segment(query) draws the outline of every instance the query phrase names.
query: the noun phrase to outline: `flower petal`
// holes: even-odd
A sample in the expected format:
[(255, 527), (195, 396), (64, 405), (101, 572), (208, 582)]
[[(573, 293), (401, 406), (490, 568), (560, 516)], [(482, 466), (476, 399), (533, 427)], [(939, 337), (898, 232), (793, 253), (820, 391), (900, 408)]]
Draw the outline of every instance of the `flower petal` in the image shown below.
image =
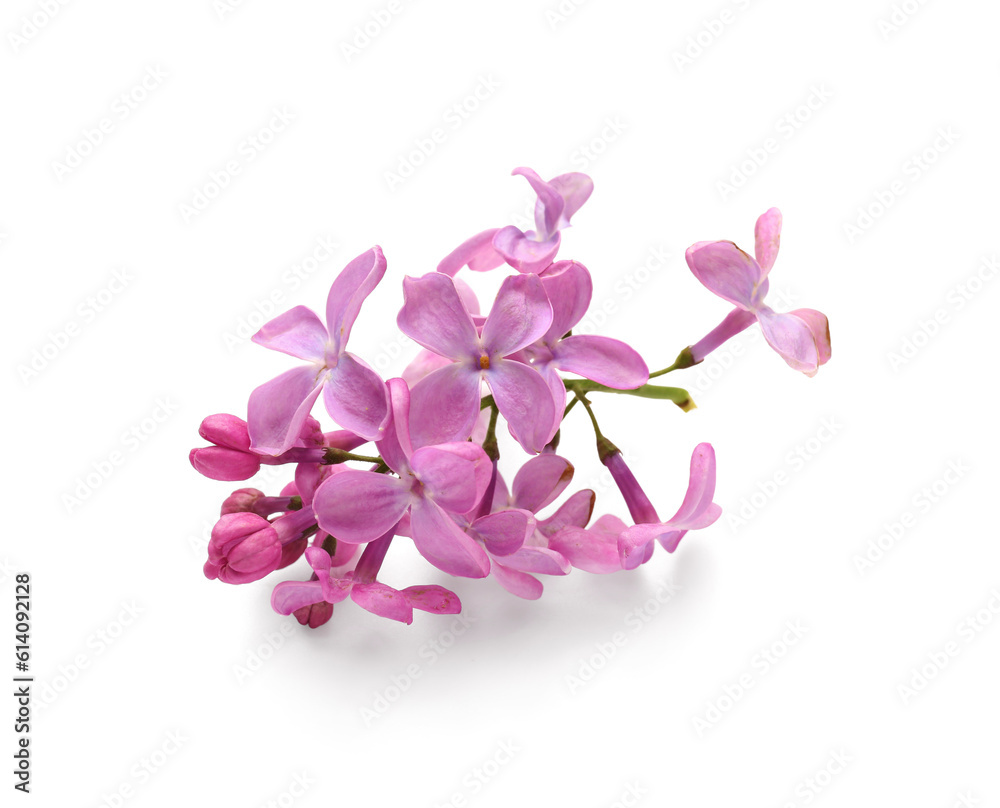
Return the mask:
[(565, 205), (565, 201), (559, 191), (550, 184), (544, 181), (534, 170), (524, 167), (519, 167), (512, 170), (512, 175), (520, 175), (525, 177), (538, 197), (535, 210), (536, 228), (542, 240), (547, 239), (557, 231), (560, 219)]
[(536, 274), (522, 274), (507, 277), (502, 284), (482, 330), (482, 343), (491, 360), (511, 354), (535, 342), (545, 334), (551, 324), (552, 310), (542, 282)]
[(479, 272), (491, 270), (503, 264), (505, 259), (493, 248), (492, 240), (498, 229), (494, 228), (480, 233), (466, 240), (440, 262), (437, 267), (437, 271), (452, 277), (464, 266), (468, 266), (470, 270)]
[(410, 393), (410, 426), (413, 445), (417, 447), (467, 439), (471, 434), (480, 412), (480, 373), (465, 365), (453, 363), (446, 367), (436, 370), (417, 383)]
[(336, 355), (342, 352), (348, 341), (351, 329), (364, 301), (379, 283), (386, 270), (386, 261), (380, 247), (376, 246), (351, 261), (333, 282), (327, 300), (326, 314), (330, 340), (333, 346), (332, 353)]
[(829, 324), (827, 317), (819, 311), (808, 309), (797, 309), (788, 313), (804, 321), (812, 333), (818, 352), (818, 364), (822, 365), (829, 361), (832, 354)]
[(384, 436), (375, 444), (380, 455), (389, 467), (400, 476), (409, 471), (409, 458), (412, 453), (412, 449), (409, 426), (410, 402), (410, 391), (405, 381), (399, 378), (392, 378), (387, 383), (391, 404), (392, 416), (387, 424)]
[(778, 253), (780, 241), (780, 235), (782, 224), (782, 216), (778, 208), (771, 208), (759, 217), (755, 226), (755, 254), (756, 260), (762, 271), (762, 277), (766, 277), (773, 265)]
[(414, 474), (425, 487), (425, 492), (440, 506), (450, 512), (458, 514), (470, 511), (481, 499), (489, 483), (492, 471), (492, 464), (482, 448), (469, 442), (457, 442), (423, 447), (415, 451), (409, 461)]
[(528, 459), (517, 472), (512, 484), (512, 504), (531, 513), (536, 513), (555, 500), (569, 484), (573, 477), (574, 467), (564, 458), (554, 454), (542, 454)]
[(574, 335), (561, 340), (554, 350), (555, 362), (559, 368), (616, 389), (635, 389), (645, 384), (649, 377), (648, 367), (638, 352), (624, 342), (604, 336), (592, 335)]
[(492, 563), (492, 574), (505, 590), (516, 596), (530, 600), (537, 600), (543, 592), (543, 586), (540, 581), (527, 573), (507, 568), (501, 563), (495, 560)]
[(529, 535), (535, 531), (535, 521), (530, 511), (515, 509), (504, 509), (476, 519), (470, 527), (470, 531), (483, 541), (488, 552), (495, 556), (508, 556), (521, 548)]
[(340, 355), (336, 366), (330, 369), (324, 391), (324, 404), (331, 417), (342, 427), (368, 440), (377, 440), (382, 437), (390, 416), (389, 396), (385, 383), (375, 371), (353, 354), (345, 352)]
[(596, 499), (596, 493), (589, 489), (583, 489), (570, 496), (557, 510), (551, 517), (538, 522), (538, 530), (542, 535), (549, 537), (563, 528), (571, 526), (585, 528), (591, 517)]
[(764, 274), (756, 261), (730, 241), (698, 242), (687, 249), (686, 258), (689, 267), (698, 280), (713, 293), (742, 308), (751, 309), (760, 304), (762, 296), (759, 288), (764, 280)]
[(427, 499), (420, 499), (411, 507), (411, 535), (418, 552), (434, 566), (449, 574), (473, 578), (481, 578), (489, 575), (490, 563), (485, 550), (472, 538), (465, 533), (437, 504)]
[(570, 527), (558, 531), (549, 539), (549, 546), (567, 558), (574, 567), (594, 574), (606, 574), (622, 570), (622, 562), (619, 554), (618, 537), (628, 527), (622, 520), (612, 515), (606, 515), (599, 518), (590, 529)]
[(271, 601), (272, 608), (279, 614), (288, 615), (299, 609), (325, 600), (319, 580), (302, 582), (296, 581), (286, 581), (277, 584), (272, 592)]
[(318, 487), (313, 498), (313, 506), (320, 528), (337, 538), (342, 538), (351, 543), (362, 543), (377, 539), (391, 529), (400, 519), (413, 499), (409, 484), (402, 480), (373, 472), (350, 469), (331, 476)]
[(786, 362), (789, 366), (810, 376), (815, 375), (821, 362), (819, 348), (810, 323), (792, 313), (776, 313), (768, 307), (764, 307), (757, 314), (765, 340)]
[(373, 614), (402, 622), (406, 624), (411, 624), (413, 619), (413, 610), (406, 596), (397, 590), (379, 582), (356, 584), (351, 591), (351, 598), (355, 603)]
[(509, 555), (505, 556), (501, 559), (502, 563), (506, 568), (535, 573), (554, 575), (567, 575), (571, 569), (570, 562), (559, 552), (547, 547), (525, 546)]
[(314, 364), (291, 369), (255, 389), (249, 397), (247, 422), (252, 447), (255, 452), (268, 455), (278, 455), (292, 447), (315, 401), (322, 389), (325, 372), (317, 378), (319, 370)]
[(493, 239), (493, 246), (503, 256), (507, 263), (522, 273), (537, 273), (549, 266), (558, 251), (560, 243), (560, 234), (557, 232), (548, 239), (543, 241), (534, 240), (514, 226), (508, 226), (498, 230)]
[(553, 345), (576, 325), (586, 313), (592, 299), (593, 287), (591, 275), (583, 265), (574, 261), (560, 261), (551, 265), (540, 278), (552, 308), (553, 315), (550, 327), (542, 339), (547, 345)]
[(571, 218), (587, 200), (593, 192), (593, 180), (587, 175), (577, 171), (557, 176), (549, 181), (549, 185), (555, 189), (565, 201), (558, 225), (561, 228), (569, 226)]
[(316, 314), (306, 306), (296, 306), (263, 325), (251, 338), (253, 342), (269, 349), (279, 351), (304, 360), (322, 363), (329, 337), (326, 328)]
[(438, 585), (418, 585), (409, 587), (401, 591), (413, 608), (437, 614), (457, 614), (461, 612), (461, 601), (455, 593)]
[(690, 347), (693, 362), (696, 364), (702, 361), (714, 350), (734, 336), (756, 322), (757, 318), (755, 314), (737, 305), (729, 313), (720, 324), (699, 341)]
[(484, 375), (491, 389), (499, 411), (507, 421), (511, 434), (526, 451), (533, 454), (539, 453), (555, 434), (554, 404), (549, 386), (541, 374), (531, 367), (510, 359), (498, 359)]
[(201, 474), (211, 479), (223, 481), (239, 481), (246, 480), (255, 475), (260, 469), (261, 464), (259, 457), (249, 452), (239, 451), (219, 446), (211, 446), (190, 450), (189, 459), (193, 467)]
[(478, 353), (480, 344), (472, 318), (451, 277), (434, 271), (416, 279), (408, 276), (403, 280), (404, 304), (397, 317), (397, 325), (403, 333), (424, 347), (452, 359), (467, 359)]

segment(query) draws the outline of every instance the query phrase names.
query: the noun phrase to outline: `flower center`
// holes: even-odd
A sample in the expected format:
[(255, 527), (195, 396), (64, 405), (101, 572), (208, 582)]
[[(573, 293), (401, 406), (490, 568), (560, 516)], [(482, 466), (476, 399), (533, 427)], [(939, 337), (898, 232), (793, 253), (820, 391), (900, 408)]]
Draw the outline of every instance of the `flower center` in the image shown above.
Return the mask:
[(490, 368), (490, 361), (488, 356), (484, 354), (479, 359), (479, 365), (481, 370), (486, 370)]

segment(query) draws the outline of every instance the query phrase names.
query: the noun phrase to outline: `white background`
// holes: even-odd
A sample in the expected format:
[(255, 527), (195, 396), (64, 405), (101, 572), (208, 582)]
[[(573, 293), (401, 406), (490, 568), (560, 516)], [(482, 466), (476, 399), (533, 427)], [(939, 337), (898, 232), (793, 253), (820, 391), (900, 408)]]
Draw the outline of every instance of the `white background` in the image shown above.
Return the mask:
[[(1000, 559), (995, 522), (995, 278), (983, 262), (997, 259), (997, 6), (984, 2), (878, 3), (694, 2), (481, 3), (401, 0), (367, 45), (357, 34), (387, 3), (10, 2), (3, 4), (0, 241), (4, 296), (7, 517), (3, 541), (4, 634), (12, 646), (14, 573), (32, 573), (33, 772), (31, 802), (43, 806), (290, 805), (817, 805), (998, 806)], [(419, 612), (412, 627), (373, 617), (348, 602), (317, 632), (270, 612), (270, 581), (234, 588), (201, 576), (208, 532), (231, 485), (200, 478), (186, 460), (205, 414), (244, 411), (250, 389), (291, 366), (289, 358), (246, 342), (271, 300), (322, 310), (330, 280), (354, 255), (381, 244), (390, 270), (362, 310), (350, 347), (390, 377), (413, 352), (394, 331), (402, 276), (423, 274), (463, 239), (483, 229), (520, 221), (533, 195), (510, 170), (522, 164), (547, 178), (572, 169), (590, 173), (597, 189), (565, 235), (561, 257), (579, 259), (595, 274), (595, 305), (611, 309), (599, 331), (630, 341), (658, 368), (713, 327), (729, 309), (686, 270), (683, 250), (696, 240), (731, 239), (749, 250), (756, 216), (774, 204), (785, 213), (781, 251), (771, 276), (775, 308), (817, 307), (831, 319), (834, 359), (811, 380), (789, 369), (763, 342), (754, 326), (699, 367), (668, 377), (691, 391), (700, 408), (686, 415), (665, 402), (595, 398), (598, 415), (665, 517), (681, 502), (691, 447), (706, 439), (717, 448), (721, 520), (633, 573), (548, 579), (540, 602), (518, 601), (492, 581), (455, 581), (469, 625)], [(578, 468), (572, 488), (599, 488), (598, 514), (626, 510), (600, 474), (587, 421), (577, 412), (566, 421), (562, 451)], [(388, 584), (450, 583), (399, 540), (385, 569)], [(240, 170), (197, 216), (183, 211), (233, 159)], [(400, 184), (387, 179), (437, 127), (444, 136)], [(263, 150), (246, 140), (270, 124), (276, 109), (293, 118)], [(305, 263), (324, 239), (336, 242), (332, 257)], [(106, 117), (111, 125), (92, 149), (85, 135)], [(273, 493), (285, 482), (283, 470), (259, 483)], [(8, 729), (3, 756), (9, 773), (15, 735)]]

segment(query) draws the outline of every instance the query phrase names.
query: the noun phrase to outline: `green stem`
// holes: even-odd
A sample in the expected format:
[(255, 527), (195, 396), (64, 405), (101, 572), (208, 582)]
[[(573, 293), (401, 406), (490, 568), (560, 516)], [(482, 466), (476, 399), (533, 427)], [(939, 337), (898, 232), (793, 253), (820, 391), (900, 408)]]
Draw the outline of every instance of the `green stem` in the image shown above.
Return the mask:
[(680, 352), (673, 364), (666, 368), (650, 373), (648, 378), (655, 378), (666, 374), (675, 370), (691, 367), (696, 364), (691, 353), (690, 347), (687, 347)]
[(567, 388), (575, 393), (602, 392), (636, 396), (646, 398), (671, 401), (683, 410), (688, 411), (696, 407), (688, 392), (682, 388), (670, 387), (664, 387), (647, 384), (638, 388), (622, 390), (608, 387), (586, 379), (570, 379), (564, 381)]
[(496, 435), (496, 428), (498, 417), (498, 409), (490, 396), (491, 411), (490, 419), (486, 436), (483, 443), (483, 450), (494, 463), (498, 460), (500, 455)]
[(599, 457), (603, 463), (606, 457), (619, 451), (617, 447), (609, 440), (605, 437), (601, 431), (589, 401), (585, 395), (579, 392), (574, 391), (575, 399), (581, 402), (589, 414), (596, 436)]
[(325, 450), (323, 464), (328, 465), (338, 464), (349, 461), (367, 462), (368, 463), (379, 464), (383, 462), (381, 458), (377, 456), (358, 455), (341, 449), (330, 447)]

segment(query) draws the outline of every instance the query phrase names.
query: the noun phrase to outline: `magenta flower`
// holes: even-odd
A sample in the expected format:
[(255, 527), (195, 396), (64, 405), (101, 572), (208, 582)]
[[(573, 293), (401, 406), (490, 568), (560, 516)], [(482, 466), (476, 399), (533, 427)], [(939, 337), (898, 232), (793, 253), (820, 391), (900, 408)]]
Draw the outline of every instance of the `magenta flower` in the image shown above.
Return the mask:
[[(374, 614), (408, 624), (413, 622), (413, 608), (439, 614), (455, 614), (461, 611), (460, 599), (452, 592), (438, 585), (412, 586), (400, 591), (376, 581), (376, 577), (393, 536), (389, 534), (368, 544), (355, 570), (339, 576), (334, 572), (329, 554), (320, 548), (312, 547), (306, 550), (306, 557), (314, 571), (314, 580), (303, 582), (281, 582), (273, 590), (271, 602), (275, 611), (284, 615), (300, 612), (323, 603), (333, 606), (349, 597), (358, 605)], [(321, 610), (315, 619), (329, 619), (326, 610)], [(311, 613), (303, 613), (307, 619), (312, 617)]]
[(384, 275), (386, 263), (380, 248), (376, 246), (351, 261), (334, 281), (328, 296), (325, 326), (314, 312), (300, 305), (265, 324), (252, 338), (257, 344), (306, 360), (312, 364), (290, 370), (255, 389), (249, 398), (248, 419), (252, 448), (259, 453), (278, 455), (290, 448), (303, 422), (321, 393), (327, 410), (332, 418), (346, 429), (369, 440), (380, 438), (389, 417), (388, 395), (383, 380), (365, 362), (345, 350), (352, 327), (362, 304)]
[(822, 313), (811, 309), (800, 309), (785, 313), (777, 313), (763, 303), (768, 290), (768, 274), (778, 254), (782, 217), (778, 208), (771, 208), (758, 218), (755, 229), (755, 260), (729, 241), (701, 242), (692, 245), (686, 252), (686, 260), (692, 272), (708, 289), (736, 306), (720, 325), (689, 349), (694, 363), (700, 362), (714, 349), (755, 322), (759, 322), (766, 341), (791, 367), (811, 376), (832, 357), (828, 319)]
[(402, 378), (389, 381), (393, 415), (383, 439), (376, 443), (384, 463), (399, 476), (349, 469), (331, 476), (317, 488), (313, 502), (320, 528), (341, 540), (353, 543), (369, 543), (395, 528), (404, 515), (409, 514), (409, 532), (418, 551), (433, 565), (450, 574), (476, 578), (489, 575), (489, 559), (482, 547), (459, 527), (449, 514), (467, 514), (481, 500), (490, 480), (492, 465), (481, 446), (465, 441), (426, 446), (413, 450), (409, 432), (409, 391)]
[(539, 341), (525, 349), (524, 353), (542, 374), (549, 386), (556, 406), (554, 415), (557, 429), (565, 408), (566, 390), (558, 370), (576, 374), (616, 389), (635, 389), (647, 383), (649, 376), (648, 367), (640, 355), (626, 343), (609, 337), (596, 335), (580, 335), (564, 336), (582, 319), (590, 305), (593, 288), (590, 273), (583, 265), (573, 261), (561, 261), (550, 266), (540, 277), (553, 311), (552, 324)]
[(542, 271), (552, 262), (560, 246), (560, 230), (570, 226), (570, 219), (588, 199), (593, 190), (593, 183), (589, 176), (581, 173), (569, 173), (557, 176), (546, 183), (531, 168), (515, 168), (512, 174), (525, 176), (538, 196), (535, 209), (536, 230), (525, 233), (513, 226), (484, 231), (469, 239), (441, 261), (437, 270), (452, 277), (466, 264), (472, 271), (486, 271), (501, 265), (505, 261), (520, 272), (535, 273)]
[(449, 364), (428, 374), (415, 385), (412, 392), (411, 428), (416, 446), (468, 439), (479, 413), (482, 380), (489, 385), (498, 409), (508, 422), (509, 430), (527, 452), (538, 453), (552, 437), (555, 405), (544, 378), (534, 369), (509, 357), (544, 336), (551, 323), (553, 313), (540, 279), (534, 274), (511, 276), (504, 280), (491, 310), (479, 332), (451, 277), (433, 272), (418, 278), (404, 278), (404, 305), (396, 320), (401, 331), (424, 347), (451, 360)]

